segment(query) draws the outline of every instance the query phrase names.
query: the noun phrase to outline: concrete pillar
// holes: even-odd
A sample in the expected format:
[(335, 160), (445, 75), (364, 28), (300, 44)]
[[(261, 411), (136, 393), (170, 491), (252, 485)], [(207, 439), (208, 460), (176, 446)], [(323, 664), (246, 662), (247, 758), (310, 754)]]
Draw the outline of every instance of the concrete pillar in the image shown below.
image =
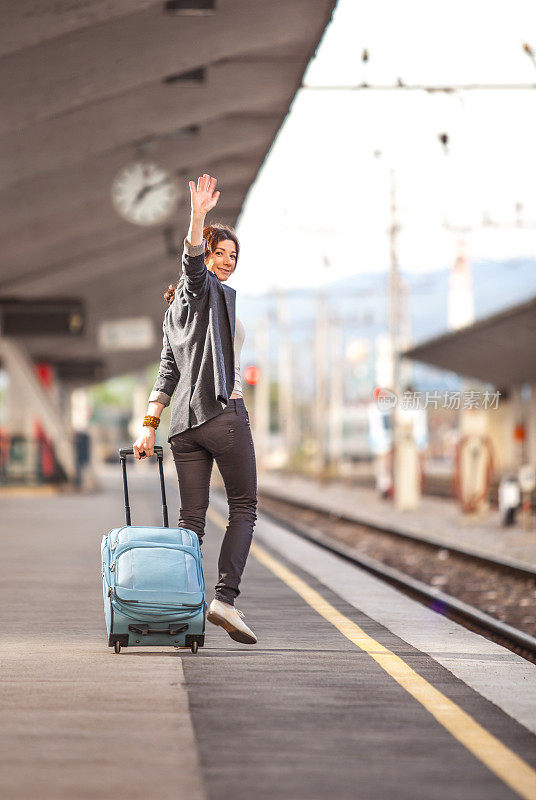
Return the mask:
[(339, 466), (342, 458), (343, 444), (343, 420), (344, 384), (344, 361), (342, 329), (342, 322), (339, 315), (334, 315), (331, 320), (330, 329), (330, 354), (329, 393), (329, 460), (332, 465)]
[(18, 375), (8, 370), (9, 380), (7, 390), (7, 404), (6, 422), (10, 435), (15, 436), (23, 436), (30, 439), (33, 435), (32, 417), (28, 412), (28, 407), (25, 402), (26, 388), (25, 383), (19, 379)]
[(327, 296), (324, 288), (319, 288), (317, 295), (317, 306), (315, 336), (315, 368), (316, 374), (315, 409), (315, 434), (317, 450), (316, 455), (316, 469), (320, 474), (324, 473), (327, 464), (328, 444), (327, 440), (328, 424), (327, 379), (327, 348), (328, 326)]
[(527, 455), (527, 463), (534, 465), (536, 465), (536, 384), (530, 386), (530, 398), (528, 402), (526, 415), (527, 419), (527, 441), (526, 445)]
[(81, 490), (93, 491), (97, 489), (99, 485), (97, 475), (96, 442), (96, 438), (98, 434), (98, 428), (90, 423), (93, 409), (90, 400), (89, 393), (87, 388), (77, 388), (70, 391), (69, 401), (72, 427), (74, 432), (85, 432), (89, 437), (89, 462), (81, 467)]
[[(514, 434), (515, 424), (516, 404), (510, 399), (499, 399), (498, 408), (480, 412), (485, 420), (484, 432), (489, 436), (492, 444), (495, 470), (498, 475), (513, 471), (517, 469)], [(463, 430), (467, 430), (467, 425), (463, 425)], [(462, 412), (467, 416), (469, 412)]]
[(394, 496), (395, 506), (400, 510), (413, 510), (418, 508), (421, 499), (419, 455), (414, 436), (414, 422), (411, 410), (403, 410), (397, 407), (395, 414), (395, 450), (394, 473)]
[(512, 391), (512, 396), (513, 429), (512, 431), (514, 462), (516, 469), (524, 463), (525, 459), (524, 451), (526, 446), (524, 442), (515, 438), (515, 432), (516, 428), (523, 426), (527, 429), (526, 422), (526, 410), (523, 401), (521, 387), (515, 387)]

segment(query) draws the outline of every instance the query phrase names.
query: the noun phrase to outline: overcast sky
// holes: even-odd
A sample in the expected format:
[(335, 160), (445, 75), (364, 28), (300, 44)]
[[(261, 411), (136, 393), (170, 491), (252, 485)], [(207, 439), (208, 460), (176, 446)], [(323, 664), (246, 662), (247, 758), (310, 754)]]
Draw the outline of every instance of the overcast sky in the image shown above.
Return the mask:
[[(402, 270), (424, 272), (448, 266), (454, 258), (459, 235), (445, 229), (444, 224), (478, 226), (484, 213), (504, 226), (500, 229), (477, 229), (468, 234), (468, 257), (500, 259), (518, 256), (536, 257), (536, 90), (467, 91), (450, 94), (395, 90), (383, 91), (315, 90), (301, 89), (248, 198), (238, 228), (242, 249), (237, 271), (229, 283), (241, 292), (258, 293), (274, 288), (324, 282), (359, 272), (388, 270), (389, 260), (389, 214), (390, 166), (395, 168), (400, 223), (399, 260)], [(521, 46), (526, 41), (536, 50), (536, 3), (532, 0), (451, 0), (447, 3), (427, 0), (341, 0), (305, 77), (307, 86), (369, 84), (393, 85), (399, 78), (408, 84), (513, 83), (536, 84), (536, 67)], [(516, 203), (522, 203), (525, 222), (535, 224), (534, 229), (513, 229)], [(450, 137), (449, 152), (446, 156), (437, 136), (445, 131)], [(366, 47), (370, 60), (364, 65), (360, 57)]]

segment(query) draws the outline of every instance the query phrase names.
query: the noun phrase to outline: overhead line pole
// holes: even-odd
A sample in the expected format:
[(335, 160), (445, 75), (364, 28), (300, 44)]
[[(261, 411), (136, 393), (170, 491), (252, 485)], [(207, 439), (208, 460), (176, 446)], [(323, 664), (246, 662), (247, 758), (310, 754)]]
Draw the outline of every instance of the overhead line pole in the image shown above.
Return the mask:
[(389, 229), (390, 247), (390, 264), (388, 298), (389, 335), (392, 364), (392, 390), (398, 395), (399, 387), (399, 358), (398, 354), (399, 346), (400, 320), (400, 279), (397, 249), (397, 238), (399, 230), (397, 219), (396, 188), (395, 171), (391, 166), (390, 173), (391, 184), (390, 191), (390, 225)]

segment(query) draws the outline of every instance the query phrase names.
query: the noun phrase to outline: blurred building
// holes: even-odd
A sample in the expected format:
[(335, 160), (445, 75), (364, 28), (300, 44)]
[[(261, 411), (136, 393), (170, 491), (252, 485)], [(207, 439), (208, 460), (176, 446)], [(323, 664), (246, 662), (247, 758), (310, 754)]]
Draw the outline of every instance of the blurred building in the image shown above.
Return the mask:
[[(403, 356), (479, 381), (478, 388), (473, 387), (473, 402), (465, 408), (461, 405), (461, 432), (478, 432), (491, 437), (496, 471), (503, 472), (514, 470), (523, 463), (536, 464), (536, 360), (534, 351), (536, 342), (536, 296), (530, 300), (480, 320), (475, 323), (424, 342), (406, 351)], [(500, 392), (497, 403), (493, 402), (492, 393)]]

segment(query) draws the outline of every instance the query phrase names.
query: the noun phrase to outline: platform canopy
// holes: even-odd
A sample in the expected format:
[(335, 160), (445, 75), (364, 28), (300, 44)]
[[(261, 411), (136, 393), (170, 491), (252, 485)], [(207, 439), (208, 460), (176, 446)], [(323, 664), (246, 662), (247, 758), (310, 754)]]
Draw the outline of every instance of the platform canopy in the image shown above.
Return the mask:
[[(207, 171), (217, 177), (222, 199), (211, 217), (235, 225), (246, 195), (280, 128), (333, 11), (336, 0), (117, 0), (111, 3), (106, 0), (21, 0), (4, 4), (0, 34), (2, 113), (0, 120), (0, 297), (56, 301), (63, 297), (82, 299), (86, 311), (83, 337), (26, 336), (24, 340), (32, 356), (54, 362), (103, 360), (102, 377), (117, 375), (159, 360), (166, 286), (179, 280), (176, 253), (186, 232), (188, 181)], [(183, 195), (170, 222), (142, 228), (126, 221), (115, 211), (111, 199), (112, 182), (122, 166), (148, 158), (176, 178)], [(152, 319), (159, 344), (105, 352), (99, 334), (101, 322), (140, 316)]]
[(469, 326), (426, 341), (404, 352), (403, 356), (463, 375), (491, 383), (498, 387), (514, 387), (526, 383), (536, 383), (536, 296), (526, 302), (480, 320)]

